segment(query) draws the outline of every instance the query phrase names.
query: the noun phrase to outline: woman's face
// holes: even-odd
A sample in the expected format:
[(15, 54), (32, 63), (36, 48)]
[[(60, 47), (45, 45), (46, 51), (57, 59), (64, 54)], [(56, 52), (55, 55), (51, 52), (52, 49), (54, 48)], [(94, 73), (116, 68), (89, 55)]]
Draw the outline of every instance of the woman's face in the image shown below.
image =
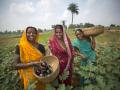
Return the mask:
[(27, 40), (31, 42), (35, 42), (37, 35), (37, 31), (33, 28), (28, 28), (26, 33), (27, 39)]
[(78, 39), (83, 39), (83, 33), (79, 31), (75, 31), (77, 32), (75, 34)]
[(63, 39), (63, 31), (61, 29), (57, 28), (55, 29), (55, 33), (56, 37), (60, 40), (61, 39)]

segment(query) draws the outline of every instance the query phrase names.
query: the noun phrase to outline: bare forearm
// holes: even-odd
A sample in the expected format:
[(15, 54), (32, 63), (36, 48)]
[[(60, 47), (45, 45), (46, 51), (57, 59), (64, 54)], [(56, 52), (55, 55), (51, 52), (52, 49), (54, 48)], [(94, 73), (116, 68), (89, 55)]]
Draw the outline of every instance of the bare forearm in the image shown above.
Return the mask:
[[(21, 62), (20, 57), (19, 55), (15, 55), (14, 60), (11, 65), (12, 69), (16, 70), (19, 69), (23, 69), (34, 66), (35, 65), (41, 62), (37, 61), (39, 62), (35, 62), (23, 63)], [(34, 61), (32, 60), (31, 60), (29, 61)]]
[(13, 67), (15, 69), (25, 69), (26, 68), (36, 66), (34, 65), (41, 63), (39, 62), (29, 62), (31, 63), (22, 64), (24, 63), (19, 63), (15, 65), (14, 63)]
[(34, 65), (31, 63), (24, 64), (20, 63), (15, 65), (14, 64), (14, 69), (26, 69), (24, 68), (32, 67)]
[(96, 46), (95, 37), (92, 37), (92, 39), (91, 44), (93, 49), (95, 49)]

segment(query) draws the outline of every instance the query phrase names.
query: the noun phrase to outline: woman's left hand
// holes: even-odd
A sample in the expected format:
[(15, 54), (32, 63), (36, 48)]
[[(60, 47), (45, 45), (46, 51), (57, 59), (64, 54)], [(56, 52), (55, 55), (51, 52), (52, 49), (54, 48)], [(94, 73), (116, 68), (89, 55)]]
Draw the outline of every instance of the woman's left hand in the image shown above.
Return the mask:
[(69, 71), (70, 65), (69, 66), (68, 64), (64, 70)]

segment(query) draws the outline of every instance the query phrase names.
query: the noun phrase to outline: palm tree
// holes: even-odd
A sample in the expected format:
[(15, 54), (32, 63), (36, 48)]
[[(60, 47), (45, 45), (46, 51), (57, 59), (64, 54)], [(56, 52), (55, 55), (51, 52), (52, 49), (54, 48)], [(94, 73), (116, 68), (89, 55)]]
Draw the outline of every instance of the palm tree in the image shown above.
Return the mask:
[(71, 5), (70, 3), (67, 9), (72, 13), (72, 19), (71, 24), (73, 24), (73, 15), (75, 14), (79, 14), (78, 10), (79, 10), (77, 5), (75, 3), (71, 3)]

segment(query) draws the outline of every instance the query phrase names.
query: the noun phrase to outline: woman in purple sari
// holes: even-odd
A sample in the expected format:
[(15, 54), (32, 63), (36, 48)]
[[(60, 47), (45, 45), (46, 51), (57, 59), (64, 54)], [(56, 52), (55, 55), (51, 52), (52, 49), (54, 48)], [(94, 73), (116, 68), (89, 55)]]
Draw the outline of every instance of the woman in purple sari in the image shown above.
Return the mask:
[[(72, 45), (69, 38), (68, 37), (66, 33), (63, 29), (63, 26), (61, 25), (56, 25), (54, 29), (54, 33), (52, 37), (49, 41), (49, 48), (52, 54), (53, 55), (54, 55), (59, 59), (60, 67), (60, 72), (58, 77), (59, 83), (61, 83), (67, 85), (71, 85), (72, 77), (72, 62), (73, 58), (72, 49)], [(59, 79), (59, 76), (63, 74), (64, 71), (68, 71), (69, 73), (69, 74), (66, 80), (62, 81)]]

